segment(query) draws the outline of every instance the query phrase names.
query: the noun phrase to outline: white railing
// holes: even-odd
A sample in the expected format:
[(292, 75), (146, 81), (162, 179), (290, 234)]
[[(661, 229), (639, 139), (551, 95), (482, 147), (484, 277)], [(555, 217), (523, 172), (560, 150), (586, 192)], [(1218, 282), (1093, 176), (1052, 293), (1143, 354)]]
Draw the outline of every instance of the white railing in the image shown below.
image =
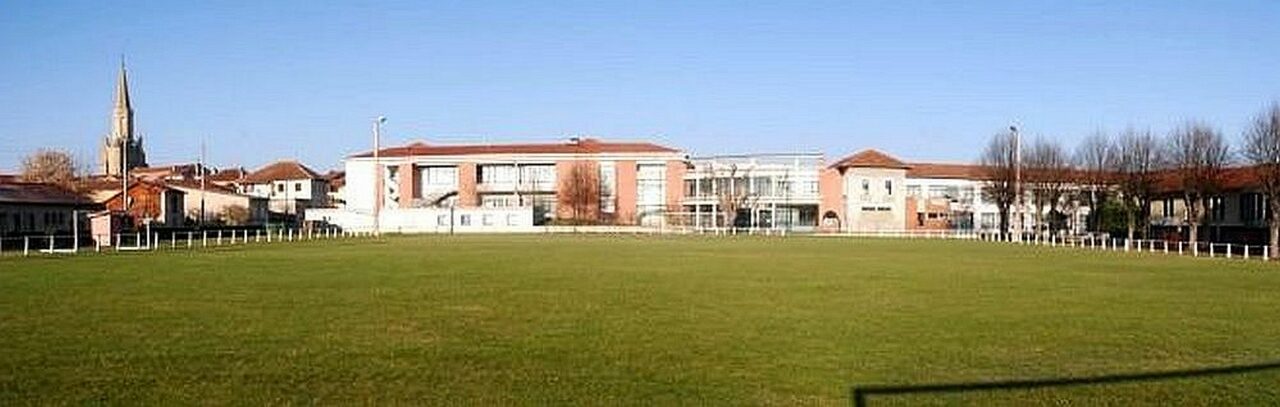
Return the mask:
[(1145, 239), (1134, 239), (1088, 236), (1025, 235), (1021, 238), (996, 234), (982, 234), (982, 241), (1005, 242), (1017, 244), (1075, 248), (1093, 250), (1123, 252), (1152, 253), (1198, 257), (1212, 257), (1249, 260), (1269, 260), (1273, 256), (1268, 245), (1251, 245), (1231, 243), (1197, 242), (1193, 244), (1189, 242)]
[(16, 255), (27, 256), (43, 254), (51, 255), (132, 251), (157, 251), (192, 250), (213, 247), (279, 243), (366, 237), (376, 235), (370, 231), (357, 231), (334, 228), (286, 228), (270, 229), (257, 228), (253, 229), (226, 229), (195, 231), (163, 231), (120, 233), (108, 235), (34, 235), (15, 237), (0, 237), (0, 255)]

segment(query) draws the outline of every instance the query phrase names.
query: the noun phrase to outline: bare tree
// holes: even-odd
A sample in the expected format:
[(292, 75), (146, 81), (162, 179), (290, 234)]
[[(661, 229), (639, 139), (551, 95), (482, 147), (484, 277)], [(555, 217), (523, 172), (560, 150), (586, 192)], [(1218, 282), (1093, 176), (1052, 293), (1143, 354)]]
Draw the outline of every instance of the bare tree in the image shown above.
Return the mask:
[(1189, 226), (1189, 241), (1194, 244), (1198, 241), (1199, 228), (1203, 222), (1203, 205), (1206, 199), (1217, 193), (1221, 183), (1221, 175), (1230, 158), (1229, 147), (1219, 132), (1205, 124), (1193, 122), (1183, 126), (1172, 133), (1169, 142), (1169, 159), (1181, 189)]
[(1119, 174), (1119, 188), (1126, 218), (1127, 239), (1132, 240), (1135, 236), (1135, 231), (1139, 223), (1146, 224), (1150, 210), (1150, 204), (1155, 194), (1158, 181), (1158, 172), (1163, 164), (1163, 151), (1160, 147), (1158, 139), (1149, 131), (1139, 131), (1128, 128), (1115, 143), (1115, 168)]
[[(1073, 169), (1064, 149), (1057, 141), (1042, 137), (1036, 139), (1029, 148), (1025, 165), (1027, 170), (1025, 174), (1032, 192), (1032, 201), (1036, 211), (1035, 215), (1038, 227), (1046, 224), (1049, 232), (1056, 232), (1057, 228), (1056, 222), (1059, 206), (1070, 184), (1070, 176)], [(1045, 222), (1046, 217), (1050, 220)]]
[(569, 209), (572, 219), (580, 221), (593, 221), (597, 219), (600, 197), (600, 188), (598, 170), (594, 164), (586, 161), (576, 161), (571, 164), (560, 188), (560, 203)]
[(1099, 131), (1084, 139), (1077, 147), (1074, 157), (1075, 164), (1079, 170), (1077, 180), (1081, 186), (1085, 188), (1090, 212), (1089, 229), (1094, 232), (1101, 232), (1103, 211), (1102, 206), (1107, 199), (1110, 185), (1115, 181), (1112, 175), (1116, 170), (1117, 160), (1115, 146), (1105, 133)]
[(726, 227), (736, 227), (739, 213), (743, 209), (754, 208), (759, 196), (750, 190), (750, 171), (740, 167), (736, 164), (730, 164), (728, 168), (727, 177), (716, 176), (718, 185), (716, 191), (717, 200), (722, 212), (724, 222)]
[(1275, 102), (1265, 111), (1254, 118), (1253, 122), (1244, 134), (1243, 156), (1252, 164), (1267, 204), (1270, 253), (1280, 253), (1280, 216), (1276, 216), (1280, 211), (1280, 102)]
[(76, 190), (79, 177), (79, 168), (73, 158), (66, 151), (40, 149), (23, 160), (20, 178), (24, 181), (53, 184), (71, 190)]
[(1017, 200), (1017, 193), (1020, 187), (1017, 175), (1017, 142), (1013, 133), (1001, 133), (992, 136), (979, 160), (979, 165), (983, 168), (985, 181), (981, 192), (984, 200), (992, 202), (997, 206), (999, 219), (999, 230), (1002, 235), (1009, 236), (1010, 210)]
[(251, 219), (251, 214), (248, 208), (243, 205), (228, 205), (223, 207), (219, 215), (221, 222), (226, 225), (239, 226), (247, 225)]

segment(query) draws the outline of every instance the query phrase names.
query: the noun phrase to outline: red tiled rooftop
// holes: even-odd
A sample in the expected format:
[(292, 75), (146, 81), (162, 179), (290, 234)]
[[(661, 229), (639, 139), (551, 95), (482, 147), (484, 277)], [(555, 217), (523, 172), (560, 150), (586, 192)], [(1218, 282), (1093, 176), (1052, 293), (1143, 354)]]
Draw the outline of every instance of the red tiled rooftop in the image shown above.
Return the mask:
[[(645, 142), (610, 142), (587, 138), (582, 140), (559, 143), (478, 144), (464, 145), (433, 145), (420, 142), (398, 147), (385, 148), (378, 151), (381, 157), (431, 156), (458, 155), (507, 154), (588, 154), (611, 153), (674, 153), (680, 150)], [(365, 152), (350, 156), (354, 158), (372, 157), (372, 152)]]
[(907, 164), (883, 152), (873, 149), (866, 149), (844, 158), (831, 165), (834, 168), (848, 168), (852, 167), (865, 168), (896, 168), (905, 169), (910, 167)]
[(288, 160), (283, 160), (265, 166), (251, 173), (245, 177), (246, 182), (255, 183), (262, 183), (283, 180), (314, 179), (322, 178), (319, 174), (302, 164), (296, 161)]
[(910, 163), (906, 174), (908, 178), (926, 178), (982, 180), (988, 178), (988, 172), (986, 168), (980, 165), (972, 164), (940, 163)]
[(0, 202), (9, 203), (66, 205), (83, 205), (92, 203), (86, 198), (70, 190), (50, 184), (13, 181), (0, 182)]

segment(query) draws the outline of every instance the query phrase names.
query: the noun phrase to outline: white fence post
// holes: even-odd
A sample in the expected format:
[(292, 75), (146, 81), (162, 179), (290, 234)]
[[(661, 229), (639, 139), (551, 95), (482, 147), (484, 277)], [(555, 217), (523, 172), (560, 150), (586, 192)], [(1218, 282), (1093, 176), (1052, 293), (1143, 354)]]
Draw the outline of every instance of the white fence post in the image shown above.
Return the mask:
[(23, 257), (24, 255), (24, 257), (29, 255), (30, 237), (28, 236), (24, 236)]
[(1264, 262), (1269, 260), (1269, 245), (1267, 246), (1263, 246), (1262, 258)]

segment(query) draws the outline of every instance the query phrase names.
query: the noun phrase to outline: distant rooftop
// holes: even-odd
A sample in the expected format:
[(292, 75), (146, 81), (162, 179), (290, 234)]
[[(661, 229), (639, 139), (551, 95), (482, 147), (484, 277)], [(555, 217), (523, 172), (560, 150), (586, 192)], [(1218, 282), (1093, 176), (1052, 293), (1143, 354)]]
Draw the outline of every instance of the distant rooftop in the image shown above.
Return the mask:
[[(646, 142), (620, 142), (604, 141), (592, 138), (577, 138), (564, 142), (492, 144), (456, 144), (438, 145), (419, 142), (404, 146), (379, 149), (379, 155), (383, 157), (433, 156), (500, 154), (588, 154), (611, 153), (676, 153), (680, 150)], [(350, 156), (354, 158), (372, 157), (372, 152), (365, 152)]]

